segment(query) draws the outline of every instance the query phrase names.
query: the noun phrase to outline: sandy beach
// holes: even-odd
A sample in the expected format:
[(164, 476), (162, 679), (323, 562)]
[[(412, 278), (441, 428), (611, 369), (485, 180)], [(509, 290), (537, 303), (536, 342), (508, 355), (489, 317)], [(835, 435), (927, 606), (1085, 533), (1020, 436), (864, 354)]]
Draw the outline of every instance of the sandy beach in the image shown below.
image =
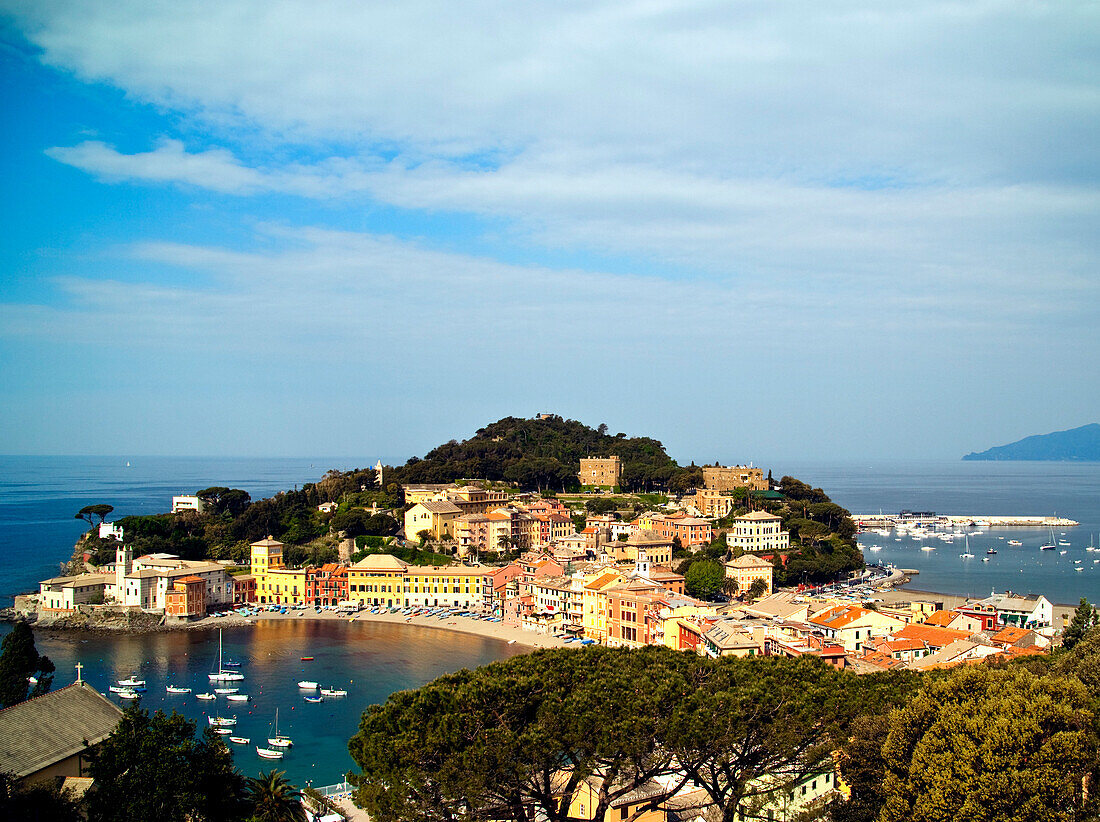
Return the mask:
[(532, 648), (568, 647), (574, 643), (565, 643), (561, 638), (524, 630), (513, 617), (502, 622), (490, 622), (469, 617), (453, 616), (441, 619), (435, 617), (405, 615), (399, 612), (375, 614), (365, 610), (353, 615), (343, 614), (324, 610), (319, 613), (308, 607), (303, 614), (269, 612), (253, 617), (243, 617), (233, 614), (227, 617), (208, 617), (188, 624), (188, 629), (201, 629), (251, 624), (260, 620), (299, 620), (304, 619), (351, 622), (384, 622), (413, 625), (499, 639), (503, 641)]

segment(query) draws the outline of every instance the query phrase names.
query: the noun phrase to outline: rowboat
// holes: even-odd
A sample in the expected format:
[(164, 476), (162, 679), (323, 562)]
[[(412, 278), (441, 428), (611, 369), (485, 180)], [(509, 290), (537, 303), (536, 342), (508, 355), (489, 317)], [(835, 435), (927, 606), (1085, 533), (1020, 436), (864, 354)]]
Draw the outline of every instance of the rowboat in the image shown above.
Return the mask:
[(230, 701), (246, 702), (250, 700), (249, 696), (245, 694), (233, 693), (235, 694), (228, 694), (225, 698)]
[(205, 700), (216, 700), (216, 695), (212, 693), (200, 693), (196, 695), (196, 699)]
[(248, 738), (236, 736), (230, 736), (229, 741), (236, 744), (248, 744), (251, 740)]
[(305, 696), (304, 699), (306, 702), (315, 703), (319, 703), (323, 702), (323, 698), (318, 696)]
[(166, 693), (177, 694), (186, 694), (191, 693), (191, 688), (181, 687), (170, 685), (166, 686)]
[(267, 759), (282, 759), (284, 755), (282, 751), (263, 748), (256, 746), (256, 753), (261, 757)]
[(302, 681), (298, 681), (297, 685), (300, 689), (315, 690), (318, 688), (318, 683), (313, 681), (308, 681), (304, 680)]

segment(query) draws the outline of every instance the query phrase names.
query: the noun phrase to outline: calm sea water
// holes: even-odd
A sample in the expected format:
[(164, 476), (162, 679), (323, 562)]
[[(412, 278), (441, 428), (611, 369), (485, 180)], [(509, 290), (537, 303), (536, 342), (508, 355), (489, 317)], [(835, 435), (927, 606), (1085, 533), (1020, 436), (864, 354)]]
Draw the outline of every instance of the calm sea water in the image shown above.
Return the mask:
[[(1091, 539), (1100, 546), (1100, 463), (909, 461), (877, 463), (810, 463), (788, 467), (782, 471), (826, 490), (834, 500), (855, 513), (896, 513), (904, 509), (963, 515), (1059, 515), (1078, 521), (1080, 526), (1057, 530), (1054, 538), (1071, 543), (1057, 551), (1038, 551), (1038, 546), (1049, 541), (1049, 531), (1040, 528), (982, 529), (978, 535), (969, 537), (973, 560), (959, 557), (966, 549), (962, 538), (949, 544), (936, 540), (921, 541), (869, 533), (859, 535), (867, 559), (920, 571), (910, 587), (958, 595), (987, 596), (992, 591), (1039, 592), (1056, 603), (1076, 604), (1082, 596), (1097, 603), (1100, 593), (1100, 553), (1086, 551)], [(981, 561), (990, 547), (998, 552), (987, 562)], [(1023, 546), (1008, 546), (1008, 540), (1019, 540)], [(936, 546), (934, 551), (922, 551), (921, 546)], [(881, 550), (869, 551), (871, 545), (881, 546)]]
[[(126, 636), (106, 636), (37, 630), (36, 647), (56, 664), (55, 687), (74, 682), (76, 662), (83, 663), (82, 677), (106, 695), (109, 686), (136, 673), (148, 683), (140, 704), (143, 708), (175, 710), (206, 727), (208, 716), (237, 717), (234, 735), (250, 738), (249, 745), (229, 744), (238, 768), (248, 776), (278, 766), (296, 784), (326, 785), (340, 781), (345, 772), (356, 769), (346, 746), (356, 732), (364, 708), (384, 701), (392, 692), (425, 684), (440, 675), (522, 653), (524, 648), (498, 640), (428, 628), (396, 624), (318, 620), (260, 620), (252, 627), (226, 628), (223, 633), (223, 657), (243, 663), (239, 670), (246, 676), (239, 690), (252, 698), (248, 703), (197, 700), (194, 694), (211, 691), (208, 677), (218, 652), (218, 631), (186, 631)], [(257, 744), (264, 746), (278, 707), (280, 732), (291, 736), (295, 744), (279, 762), (261, 759), (254, 750)], [(349, 691), (347, 698), (327, 698), (320, 704), (306, 703), (296, 682), (306, 679)], [(190, 695), (166, 694), (167, 683), (194, 689)], [(301, 656), (314, 656), (314, 661), (302, 662)], [(0, 636), (11, 627), (0, 627)]]

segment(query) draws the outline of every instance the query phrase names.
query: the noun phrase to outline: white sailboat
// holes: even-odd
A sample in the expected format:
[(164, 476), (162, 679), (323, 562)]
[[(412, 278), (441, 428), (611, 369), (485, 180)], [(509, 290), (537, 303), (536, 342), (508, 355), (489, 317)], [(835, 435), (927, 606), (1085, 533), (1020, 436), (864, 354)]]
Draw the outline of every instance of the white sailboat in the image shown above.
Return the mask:
[(222, 632), (219, 628), (219, 650), (217, 664), (215, 671), (210, 673), (208, 677), (211, 681), (224, 682), (236, 682), (243, 681), (244, 675), (234, 670), (227, 670), (223, 664), (222, 655)]
[(288, 748), (292, 746), (293, 742), (291, 738), (285, 735), (280, 734), (278, 730), (278, 708), (276, 708), (275, 717), (272, 728), (271, 735), (268, 739), (268, 744), (275, 748)]

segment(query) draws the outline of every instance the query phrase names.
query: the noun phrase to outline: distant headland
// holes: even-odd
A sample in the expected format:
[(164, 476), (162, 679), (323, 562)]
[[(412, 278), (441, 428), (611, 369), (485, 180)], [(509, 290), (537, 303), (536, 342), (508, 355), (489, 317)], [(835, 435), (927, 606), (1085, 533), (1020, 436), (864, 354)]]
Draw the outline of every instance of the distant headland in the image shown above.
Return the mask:
[(968, 461), (1100, 461), (1100, 423), (1091, 423), (1077, 428), (1040, 435), (1029, 436), (1013, 443), (991, 448), (985, 451), (968, 454), (961, 459)]

